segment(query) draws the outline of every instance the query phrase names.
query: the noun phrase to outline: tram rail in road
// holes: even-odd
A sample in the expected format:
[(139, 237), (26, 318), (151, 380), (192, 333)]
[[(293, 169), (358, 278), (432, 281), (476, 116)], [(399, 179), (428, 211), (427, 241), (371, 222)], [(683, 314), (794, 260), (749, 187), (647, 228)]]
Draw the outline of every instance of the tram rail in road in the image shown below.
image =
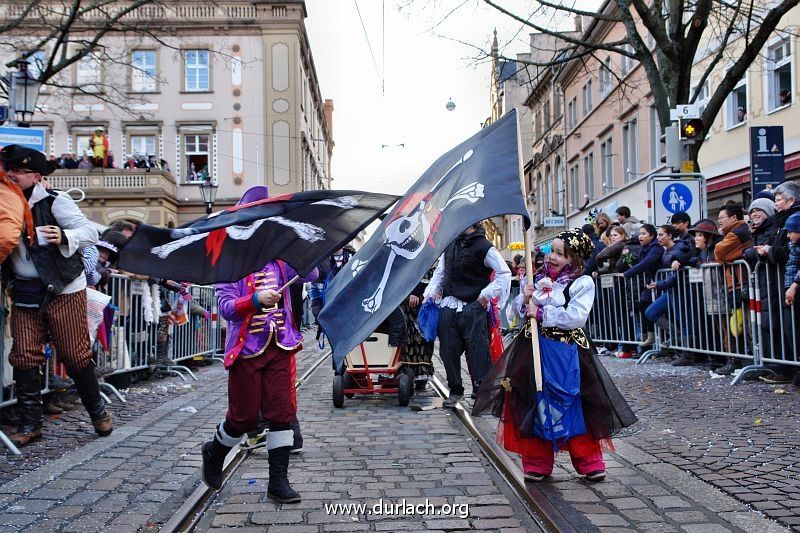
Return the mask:
[[(181, 533), (193, 531), (205, 512), (213, 501), (218, 492), (213, 490), (201, 482), (184, 503), (164, 525), (160, 530), (161, 533)], [(250, 451), (236, 447), (227, 456), (224, 464), (223, 471), (226, 482), (245, 460)], [(302, 375), (295, 383), (296, 390), (300, 389), (308, 379), (322, 364), (332, 356), (329, 350), (316, 360)]]
[[(493, 437), (480, 429), (464, 406), (459, 403), (453, 411), (457, 418), (480, 447), (486, 457), (507, 483), (542, 532), (554, 532), (577, 533), (566, 517), (559, 511), (535, 485), (525, 483), (523, 473), (519, 467), (495, 441)], [(218, 493), (201, 483), (161, 529), (161, 533), (183, 533), (193, 531)], [(237, 447), (227, 457), (223, 469), (226, 481), (230, 478), (250, 453)], [(296, 389), (300, 389), (308, 379), (330, 356), (330, 352), (326, 352), (311, 365), (296, 382)], [(435, 375), (431, 382), (437, 394), (444, 397), (448, 396), (448, 389)]]

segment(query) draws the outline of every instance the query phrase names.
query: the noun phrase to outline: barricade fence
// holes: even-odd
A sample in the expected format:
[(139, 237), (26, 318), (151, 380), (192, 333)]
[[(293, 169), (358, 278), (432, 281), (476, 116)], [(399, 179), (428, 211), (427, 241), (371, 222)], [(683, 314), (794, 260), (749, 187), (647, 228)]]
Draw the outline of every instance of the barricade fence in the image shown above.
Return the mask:
[(724, 264), (708, 263), (697, 268), (663, 269), (656, 272), (653, 285), (640, 276), (625, 278), (619, 274), (607, 274), (596, 277), (595, 303), (587, 325), (591, 337), (598, 344), (630, 346), (643, 344), (648, 331), (655, 331), (655, 342), (650, 349), (641, 354), (638, 362), (643, 363), (652, 355), (666, 348), (699, 356), (736, 358), (747, 364), (732, 383), (738, 382), (747, 372), (760, 369), (776, 370), (769, 365), (800, 366), (800, 304), (788, 305), (786, 301), (783, 266), (760, 262), (753, 268), (744, 260)]
[[(757, 325), (762, 340), (760, 353), (762, 363), (769, 364), (800, 366), (800, 327), (797, 323), (800, 319), (800, 304), (797, 299), (792, 305), (786, 304), (785, 295), (788, 288), (784, 278), (785, 273), (783, 266), (761, 262), (755, 268), (755, 284), (756, 299), (760, 304)], [(796, 297), (800, 299), (800, 292)]]
[[(87, 290), (88, 320), (87, 326), (93, 346), (93, 359), (98, 367), (108, 369), (107, 375), (115, 375), (144, 370), (157, 364), (170, 367), (188, 359), (199, 356), (213, 356), (224, 349), (224, 323), (218, 315), (217, 302), (213, 286), (191, 286), (192, 301), (185, 303), (187, 310), (183, 315), (174, 312), (162, 313), (160, 307), (161, 299), (156, 293), (158, 286), (122, 275), (112, 274), (103, 292)], [(6, 297), (5, 287), (0, 286), (0, 333), (2, 337), (2, 363), (0, 367), (0, 408), (16, 404), (16, 399), (13, 384), (13, 371), (7, 359), (13, 342), (10, 323), (13, 318), (13, 309)], [(64, 365), (60, 364), (55, 348), (48, 342), (41, 347), (45, 351), (46, 364), (42, 371), (43, 379), (42, 394), (50, 392), (51, 376), (68, 377)], [(123, 400), (113, 387), (100, 383)], [(96, 322), (92, 323), (92, 317), (97, 317)], [(182, 315), (184, 319), (174, 320)], [(171, 365), (165, 365), (168, 359)], [(0, 434), (0, 441), (5, 441)]]

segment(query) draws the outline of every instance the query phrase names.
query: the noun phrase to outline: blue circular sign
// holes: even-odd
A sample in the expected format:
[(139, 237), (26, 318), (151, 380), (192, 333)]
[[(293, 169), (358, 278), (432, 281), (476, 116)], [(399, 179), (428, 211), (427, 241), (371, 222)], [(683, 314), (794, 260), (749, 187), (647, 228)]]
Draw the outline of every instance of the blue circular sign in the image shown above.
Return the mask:
[(686, 186), (680, 183), (672, 183), (667, 186), (662, 194), (661, 202), (665, 209), (670, 213), (685, 212), (691, 208), (693, 201), (692, 191)]

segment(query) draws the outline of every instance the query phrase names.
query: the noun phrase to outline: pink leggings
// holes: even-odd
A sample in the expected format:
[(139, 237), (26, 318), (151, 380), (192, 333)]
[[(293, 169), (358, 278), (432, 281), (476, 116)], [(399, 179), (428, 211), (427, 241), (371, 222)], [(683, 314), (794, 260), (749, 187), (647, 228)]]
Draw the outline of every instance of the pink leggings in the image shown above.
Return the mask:
[[(605, 469), (602, 452), (598, 444), (596, 451), (588, 455), (577, 457), (570, 452), (570, 457), (575, 470), (582, 475), (598, 471), (604, 471)], [(554, 453), (552, 448), (549, 448), (549, 453), (541, 456), (522, 456), (522, 462), (524, 473), (533, 473), (545, 475), (551, 475), (554, 463)]]

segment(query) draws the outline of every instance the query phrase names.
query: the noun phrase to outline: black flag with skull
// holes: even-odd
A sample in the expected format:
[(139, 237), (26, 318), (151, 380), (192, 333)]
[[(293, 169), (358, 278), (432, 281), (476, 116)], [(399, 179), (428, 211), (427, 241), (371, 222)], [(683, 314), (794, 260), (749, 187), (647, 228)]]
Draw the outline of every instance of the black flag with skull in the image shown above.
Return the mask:
[(516, 111), (512, 110), (497, 121), (439, 158), (420, 178), (397, 204), (372, 237), (333, 280), (326, 293), (326, 303), (318, 319), (333, 347), (334, 367), (340, 369), (345, 355), (370, 335), (412, 290), (447, 246), (468, 226), (491, 217), (506, 214), (523, 215), (526, 230), (530, 223), (521, 190)]

